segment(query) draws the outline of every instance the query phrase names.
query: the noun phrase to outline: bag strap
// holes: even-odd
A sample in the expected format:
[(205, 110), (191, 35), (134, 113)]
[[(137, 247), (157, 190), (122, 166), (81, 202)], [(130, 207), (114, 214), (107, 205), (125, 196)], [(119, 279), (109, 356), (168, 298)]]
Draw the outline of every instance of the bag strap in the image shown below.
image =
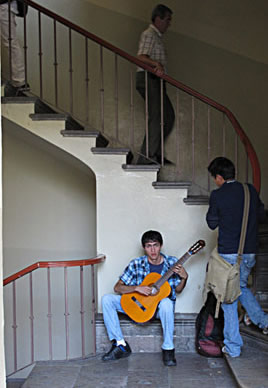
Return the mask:
[(239, 246), (238, 251), (238, 264), (240, 265), (244, 248), (245, 240), (246, 236), (246, 232), (247, 228), (249, 211), (250, 200), (250, 196), (249, 189), (247, 184), (243, 184), (244, 194), (244, 209), (242, 223), (240, 238)]

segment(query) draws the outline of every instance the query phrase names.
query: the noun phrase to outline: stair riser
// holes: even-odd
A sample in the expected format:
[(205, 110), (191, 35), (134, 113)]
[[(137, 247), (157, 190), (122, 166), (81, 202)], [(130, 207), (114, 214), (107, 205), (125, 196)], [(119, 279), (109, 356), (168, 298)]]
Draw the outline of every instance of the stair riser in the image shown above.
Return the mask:
[[(138, 325), (129, 321), (122, 321), (121, 326), (124, 337), (129, 343), (133, 353), (146, 352), (152, 353), (161, 351), (161, 347), (163, 342), (162, 330), (160, 322), (156, 320), (144, 325)], [(190, 321), (188, 320), (184, 322), (183, 321), (175, 322), (174, 337), (174, 343), (176, 352), (195, 352), (195, 320)], [(96, 324), (96, 337), (97, 353), (105, 353), (110, 348), (111, 344), (107, 336), (106, 330), (103, 321), (99, 320)]]

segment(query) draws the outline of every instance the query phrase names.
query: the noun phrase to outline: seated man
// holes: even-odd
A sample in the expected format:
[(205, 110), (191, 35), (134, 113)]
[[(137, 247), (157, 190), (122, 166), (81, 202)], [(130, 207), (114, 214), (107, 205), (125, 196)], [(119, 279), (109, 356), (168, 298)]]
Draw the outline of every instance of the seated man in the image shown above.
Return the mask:
[[(144, 256), (135, 259), (131, 261), (117, 282), (114, 287), (114, 291), (120, 295), (109, 294), (103, 296), (102, 301), (103, 318), (109, 338), (112, 342), (112, 347), (102, 358), (103, 361), (108, 361), (128, 357), (131, 352), (130, 346), (124, 339), (121, 329), (117, 312), (124, 312), (121, 306), (120, 302), (122, 294), (136, 292), (146, 296), (150, 295), (152, 291), (152, 287), (141, 285), (145, 277), (151, 272), (155, 272), (162, 275), (179, 260), (175, 257), (164, 255), (161, 251), (163, 240), (161, 234), (156, 231), (148, 231), (143, 234), (141, 242), (145, 252)], [(176, 365), (175, 352), (173, 339), (174, 323), (174, 314), (176, 298), (176, 293), (180, 293), (185, 287), (188, 275), (182, 265), (178, 264), (173, 269), (174, 274), (170, 277), (168, 281), (171, 287), (171, 292), (169, 297), (162, 299), (159, 304), (156, 313), (156, 318), (160, 319), (163, 331), (163, 342), (162, 347), (163, 361), (166, 366), (172, 366)]]

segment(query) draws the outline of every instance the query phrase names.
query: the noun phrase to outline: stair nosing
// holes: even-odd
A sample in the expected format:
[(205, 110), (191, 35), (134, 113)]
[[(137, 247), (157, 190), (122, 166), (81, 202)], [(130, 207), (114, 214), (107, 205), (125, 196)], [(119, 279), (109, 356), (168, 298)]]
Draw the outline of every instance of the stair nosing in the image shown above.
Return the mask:
[(99, 131), (95, 131), (77, 130), (61, 130), (61, 132), (62, 136), (67, 137), (97, 137), (101, 134), (100, 133)]
[(152, 186), (156, 189), (181, 189), (188, 188), (191, 186), (191, 182), (187, 181), (177, 181), (163, 182), (159, 182), (155, 181), (157, 182), (152, 182)]
[(155, 165), (139, 165), (123, 164), (122, 167), (125, 171), (159, 171), (161, 167), (161, 166), (157, 164)]
[(66, 121), (68, 117), (68, 116), (64, 114), (52, 113), (33, 113), (35, 114), (30, 114), (29, 117), (34, 121)]
[(37, 99), (36, 97), (1, 97), (1, 104), (9, 104), (7, 103), (14, 104), (21, 104), (34, 103), (38, 100)]
[(94, 154), (108, 155), (112, 154), (121, 155), (127, 155), (130, 151), (130, 149), (126, 148), (114, 148), (96, 147), (92, 147), (91, 150), (93, 153)]

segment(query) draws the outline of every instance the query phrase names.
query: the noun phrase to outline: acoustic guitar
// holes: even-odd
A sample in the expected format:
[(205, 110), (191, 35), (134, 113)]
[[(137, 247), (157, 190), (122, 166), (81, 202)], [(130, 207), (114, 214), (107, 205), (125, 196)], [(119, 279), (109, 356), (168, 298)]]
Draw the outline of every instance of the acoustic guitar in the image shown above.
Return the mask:
[(173, 269), (177, 263), (182, 265), (193, 255), (195, 254), (205, 246), (205, 240), (199, 240), (162, 276), (160, 274), (152, 272), (146, 276), (140, 286), (148, 286), (152, 287), (151, 295), (147, 296), (141, 294), (137, 292), (128, 293), (122, 295), (121, 300), (121, 306), (125, 313), (134, 321), (138, 323), (144, 323), (150, 320), (154, 315), (158, 305), (161, 300), (169, 296), (171, 288), (167, 280), (174, 274)]

